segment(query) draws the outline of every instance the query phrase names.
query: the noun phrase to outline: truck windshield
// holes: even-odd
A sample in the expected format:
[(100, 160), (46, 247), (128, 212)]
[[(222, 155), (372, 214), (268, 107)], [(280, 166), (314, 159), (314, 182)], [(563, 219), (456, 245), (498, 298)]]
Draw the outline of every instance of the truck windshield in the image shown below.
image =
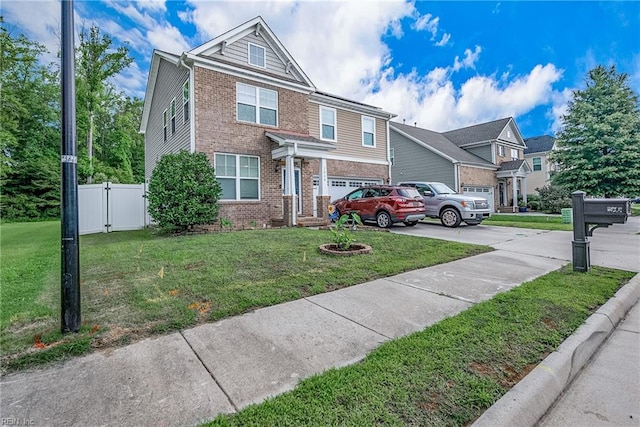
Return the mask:
[(432, 183), (434, 184), (430, 184), (434, 191), (438, 194), (457, 194), (457, 193), (446, 185), (442, 183)]

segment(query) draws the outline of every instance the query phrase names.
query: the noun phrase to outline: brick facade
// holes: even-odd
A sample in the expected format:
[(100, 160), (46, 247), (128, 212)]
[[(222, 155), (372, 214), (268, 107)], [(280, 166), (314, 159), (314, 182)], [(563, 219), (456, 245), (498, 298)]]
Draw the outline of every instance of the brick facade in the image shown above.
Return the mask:
[[(228, 219), (239, 229), (250, 226), (265, 227), (269, 226), (272, 218), (282, 218), (282, 173), (276, 166), (280, 163), (272, 160), (271, 150), (277, 146), (265, 136), (265, 130), (274, 129), (304, 133), (308, 133), (308, 95), (277, 87), (270, 86), (195, 66), (195, 145), (196, 151), (206, 153), (213, 165), (215, 153), (224, 153), (260, 156), (260, 201), (220, 201), (220, 217)], [(264, 87), (278, 92), (278, 128), (250, 123), (236, 121), (236, 81), (259, 87)], [(309, 195), (305, 197), (305, 210), (312, 214), (313, 205), (312, 196), (312, 187)], [(305, 175), (310, 175), (303, 164), (302, 172), (304, 181), (309, 183), (311, 178), (305, 180)], [(311, 204), (307, 206), (307, 197)]]
[(462, 193), (462, 187), (469, 186), (493, 187), (494, 189), (493, 193), (494, 199), (494, 206), (499, 207), (498, 179), (494, 170), (470, 167), (460, 166), (459, 171), (459, 183), (460, 187), (456, 190)]

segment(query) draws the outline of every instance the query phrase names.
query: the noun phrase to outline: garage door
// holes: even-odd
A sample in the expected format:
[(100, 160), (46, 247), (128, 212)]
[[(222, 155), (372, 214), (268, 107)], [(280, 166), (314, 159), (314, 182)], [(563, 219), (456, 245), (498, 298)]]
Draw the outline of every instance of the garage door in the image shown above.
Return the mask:
[[(328, 192), (330, 196), (330, 200), (333, 201), (342, 197), (352, 191), (363, 186), (382, 184), (382, 180), (369, 179), (367, 178), (363, 179), (340, 177), (328, 177)], [(318, 195), (319, 183), (319, 178), (315, 176), (313, 181), (314, 201), (314, 215), (317, 215), (316, 198), (314, 197)]]
[(463, 187), (463, 193), (466, 195), (476, 197), (480, 197), (488, 200), (491, 212), (495, 212), (494, 202), (493, 187)]

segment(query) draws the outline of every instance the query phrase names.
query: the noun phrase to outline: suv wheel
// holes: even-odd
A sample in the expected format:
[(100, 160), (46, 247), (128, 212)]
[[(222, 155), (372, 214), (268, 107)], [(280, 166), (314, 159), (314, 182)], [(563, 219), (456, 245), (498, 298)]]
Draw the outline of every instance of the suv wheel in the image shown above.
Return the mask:
[(392, 221), (390, 215), (385, 211), (380, 211), (376, 216), (376, 222), (379, 227), (383, 228), (387, 228), (391, 226), (392, 225)]
[(442, 224), (446, 227), (454, 228), (460, 226), (461, 221), (460, 215), (456, 209), (452, 208), (446, 208), (441, 212), (440, 219)]

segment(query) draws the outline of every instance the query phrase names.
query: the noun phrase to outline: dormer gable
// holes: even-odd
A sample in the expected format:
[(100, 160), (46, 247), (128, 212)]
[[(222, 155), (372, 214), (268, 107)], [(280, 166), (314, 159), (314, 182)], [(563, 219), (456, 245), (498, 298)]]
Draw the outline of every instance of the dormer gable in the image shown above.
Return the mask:
[(188, 56), (211, 61), (241, 68), (246, 71), (268, 75), (297, 83), (315, 90), (315, 86), (261, 17), (259, 16), (187, 52)]
[(497, 138), (498, 142), (506, 142), (510, 146), (519, 148), (523, 150), (526, 146), (518, 128), (513, 118), (511, 118), (504, 127)]

